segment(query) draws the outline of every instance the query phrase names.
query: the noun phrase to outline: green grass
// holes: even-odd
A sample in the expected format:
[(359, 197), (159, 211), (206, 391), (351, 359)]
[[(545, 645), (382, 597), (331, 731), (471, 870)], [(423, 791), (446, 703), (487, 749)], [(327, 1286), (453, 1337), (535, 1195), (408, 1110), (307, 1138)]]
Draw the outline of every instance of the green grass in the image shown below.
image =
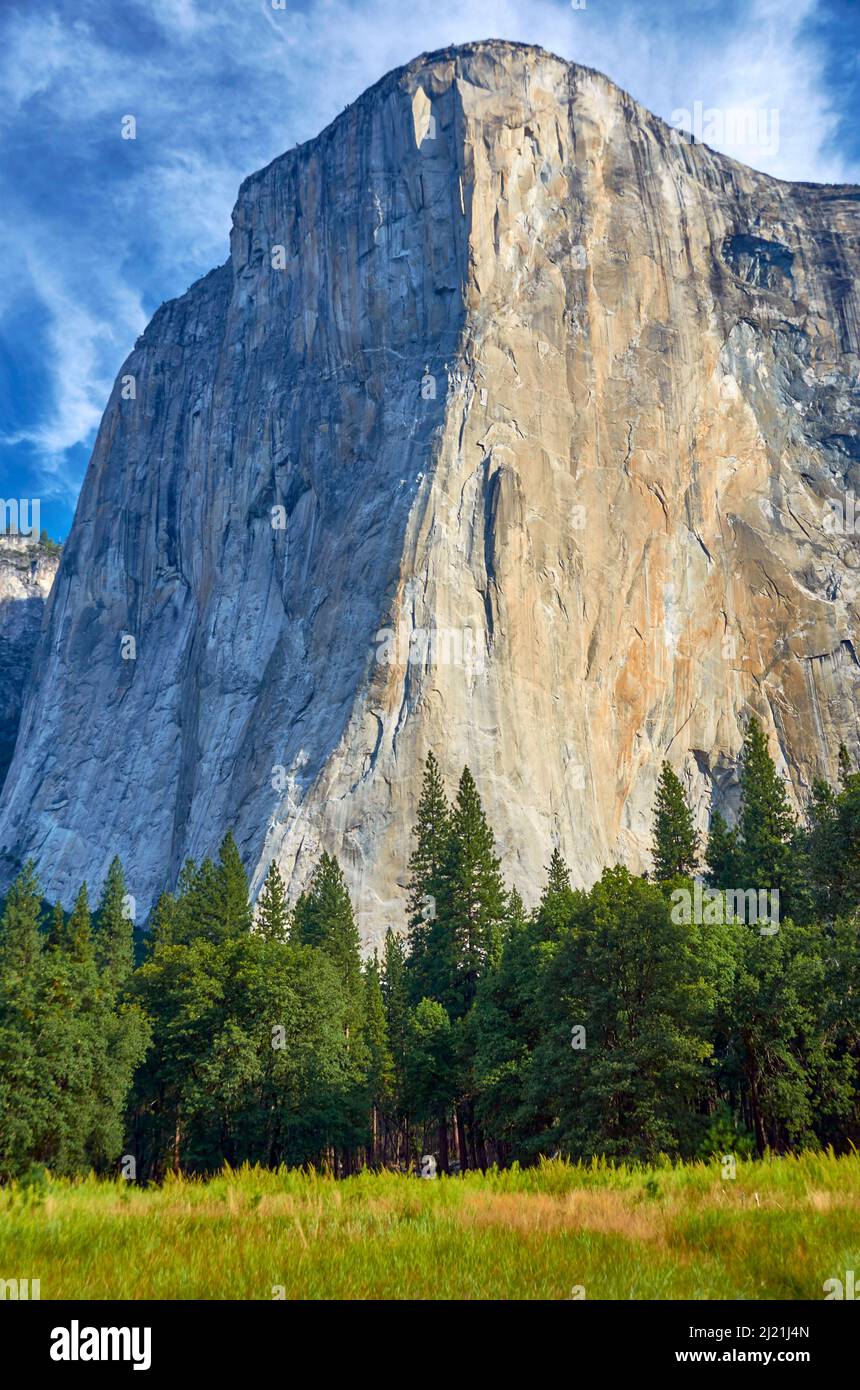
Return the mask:
[(274, 1286), (283, 1286), (287, 1299), (568, 1299), (577, 1285), (592, 1299), (823, 1299), (823, 1281), (860, 1267), (860, 1158), (807, 1153), (795, 1157), (738, 1163), (736, 1180), (722, 1180), (718, 1163), (639, 1168), (545, 1162), (541, 1167), (430, 1181), (393, 1174), (365, 1174), (339, 1182), (315, 1173), (245, 1169), (204, 1181), (181, 1179), (147, 1189), (93, 1179), (50, 1182), (40, 1190), (8, 1188), (0, 1193), (0, 1278), (40, 1278), (42, 1299), (272, 1299)]

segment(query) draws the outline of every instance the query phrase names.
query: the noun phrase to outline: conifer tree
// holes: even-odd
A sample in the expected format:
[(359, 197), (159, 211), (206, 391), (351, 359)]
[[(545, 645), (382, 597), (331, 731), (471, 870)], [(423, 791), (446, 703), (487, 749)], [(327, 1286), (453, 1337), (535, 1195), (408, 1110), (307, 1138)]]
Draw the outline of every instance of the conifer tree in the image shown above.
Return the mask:
[(406, 969), (404, 947), (401, 939), (390, 927), (386, 930), (380, 983), (385, 1009), (387, 1033), (395, 1064), (396, 1073), (401, 1074), (406, 1043), (408, 1004), (405, 975)]
[(91, 967), (95, 967), (95, 947), (87, 886), (84, 881), (79, 890), (71, 913), (66, 924), (66, 936), (65, 945), (70, 960), (77, 966), (89, 971)]
[(440, 1171), (447, 1172), (449, 1165), (448, 1140), (448, 1114), (457, 1089), (457, 1075), (456, 1046), (451, 1021), (446, 1010), (438, 1001), (425, 998), (410, 1012), (405, 1063), (406, 1083), (411, 1113), (417, 1120), (437, 1126), (436, 1157)]
[(759, 721), (751, 717), (746, 732), (741, 759), (741, 806), (739, 818), (740, 841), (746, 875), (754, 882), (776, 883), (784, 872), (786, 855), (795, 829), (795, 819), (789, 806), (784, 782), (778, 775)]
[(544, 891), (545, 896), (562, 894), (571, 891), (570, 876), (568, 865), (558, 849), (554, 847), (547, 870), (547, 880)]
[(27, 860), (8, 892), (0, 921), (0, 971), (2, 975), (4, 1000), (25, 999), (31, 996), (38, 983), (43, 944), (40, 930), (41, 894), (33, 860)]
[(696, 870), (698, 838), (690, 808), (687, 804), (682, 785), (668, 762), (664, 760), (659, 780), (654, 811), (654, 835), (652, 853), (654, 879), (659, 882), (669, 881), (679, 876), (691, 877)]
[(715, 810), (711, 819), (709, 834), (704, 857), (707, 868), (705, 878), (709, 887), (721, 889), (730, 889), (740, 887), (740, 858), (737, 829), (729, 827), (721, 812)]
[(368, 1054), (367, 1083), (371, 1114), (371, 1163), (378, 1163), (381, 1153), (385, 1122), (390, 1110), (394, 1084), (394, 1065), (389, 1043), (378, 961), (376, 955), (364, 967), (364, 1039)]
[(174, 938), (177, 944), (200, 938), (217, 943), (249, 932), (252, 925), (252, 909), (249, 901), (248, 882), (232, 832), (228, 831), (221, 843), (217, 864), (207, 857), (198, 868), (189, 860), (183, 868), (177, 890), (174, 920)]
[(410, 999), (416, 1004), (423, 996), (430, 996), (439, 987), (438, 968), (431, 960), (431, 943), (436, 934), (438, 906), (444, 887), (444, 874), (448, 850), (450, 811), (437, 761), (431, 750), (427, 756), (416, 820), (412, 833), (415, 842), (409, 861), (409, 871), (407, 908), (408, 942), (407, 978)]
[(61, 947), (66, 938), (66, 916), (59, 900), (51, 910), (50, 923), (47, 939), (47, 944), (51, 947)]
[(219, 847), (218, 870), (219, 888), (222, 896), (223, 934), (229, 936), (244, 934), (252, 929), (252, 910), (249, 900), (248, 881), (232, 831), (228, 831)]
[(360, 938), (347, 888), (337, 859), (323, 852), (314, 872), (309, 890), (300, 898), (293, 920), (291, 938), (295, 943), (317, 947), (324, 952), (336, 967), (345, 991), (351, 1033), (360, 1035), (363, 1016), (363, 981), (360, 952)]
[(839, 822), (839, 796), (825, 780), (817, 778), (813, 781), (809, 813), (809, 827), (807, 837), (807, 848), (811, 887), (818, 912), (829, 919), (838, 913), (844, 897), (844, 852)]
[(96, 961), (114, 990), (119, 992), (127, 984), (134, 966), (134, 948), (133, 923), (127, 909), (127, 889), (123, 869), (119, 858), (115, 856), (109, 868), (95, 920), (96, 934)]
[(780, 910), (782, 915), (802, 919), (808, 915), (808, 887), (805, 881), (807, 867), (795, 817), (790, 807), (784, 781), (779, 776), (768, 750), (766, 738), (758, 720), (751, 717), (745, 736), (741, 760), (741, 803), (738, 823), (741, 882), (738, 886), (780, 892)]
[(276, 863), (272, 860), (268, 873), (258, 900), (257, 923), (260, 931), (268, 940), (286, 941), (289, 934), (289, 915), (284, 882)]
[(470, 769), (464, 767), (450, 821), (450, 830), (435, 940), (445, 947), (440, 965), (451, 971), (439, 997), (453, 1020), (464, 1017), (473, 1003), (481, 975), (498, 957), (507, 903), (492, 831), (488, 823)]
[(9, 890), (0, 920), (0, 1178), (7, 1179), (23, 1174), (41, 1150), (49, 1123), (53, 1088), (42, 1044), (45, 1008), (43, 981), (43, 946), (40, 930), (41, 895), (32, 859), (27, 861)]
[[(542, 894), (535, 920), (535, 930), (539, 939), (548, 941), (556, 939), (559, 932), (570, 920), (575, 898), (571, 885), (568, 866), (558, 850), (554, 849), (547, 870), (547, 881)], [(519, 907), (516, 912), (513, 900), (511, 904), (511, 912), (515, 917), (522, 909), (522, 902), (515, 890)]]
[(497, 1156), (528, 1157), (528, 1139), (550, 1122), (536, 1118), (526, 1103), (527, 1082), (534, 1050), (540, 1036), (535, 997), (541, 977), (546, 941), (555, 941), (569, 922), (575, 897), (570, 888), (565, 863), (554, 854), (541, 903), (533, 918), (526, 915), (519, 892), (514, 888), (510, 894), (505, 934), (499, 964), (482, 976), (470, 1019), (475, 1046), (474, 1073), (477, 1094), (476, 1117), (495, 1146)]
[(153, 910), (147, 943), (149, 955), (155, 954), (159, 950), (174, 944), (176, 933), (177, 905), (176, 900), (172, 894), (162, 891)]

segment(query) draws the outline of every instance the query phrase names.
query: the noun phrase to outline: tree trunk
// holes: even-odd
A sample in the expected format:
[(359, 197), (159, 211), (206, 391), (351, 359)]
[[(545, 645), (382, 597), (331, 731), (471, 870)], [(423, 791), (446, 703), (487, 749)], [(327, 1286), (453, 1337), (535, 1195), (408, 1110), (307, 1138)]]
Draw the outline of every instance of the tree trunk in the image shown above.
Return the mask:
[(449, 1170), (448, 1122), (447, 1116), (444, 1112), (439, 1118), (438, 1131), (439, 1168), (442, 1172), (447, 1174)]
[(455, 1108), (455, 1115), (458, 1151), (459, 1163), (461, 1172), (467, 1171), (469, 1167), (469, 1163), (465, 1128), (462, 1110), (462, 1106), (458, 1104)]
[(181, 1116), (179, 1111), (177, 1111), (173, 1146), (173, 1171), (177, 1176), (180, 1172), (180, 1155), (181, 1133)]
[(767, 1145), (765, 1129), (759, 1101), (757, 1069), (747, 1049), (746, 1071), (749, 1087), (749, 1100), (757, 1150), (759, 1157), (763, 1156)]

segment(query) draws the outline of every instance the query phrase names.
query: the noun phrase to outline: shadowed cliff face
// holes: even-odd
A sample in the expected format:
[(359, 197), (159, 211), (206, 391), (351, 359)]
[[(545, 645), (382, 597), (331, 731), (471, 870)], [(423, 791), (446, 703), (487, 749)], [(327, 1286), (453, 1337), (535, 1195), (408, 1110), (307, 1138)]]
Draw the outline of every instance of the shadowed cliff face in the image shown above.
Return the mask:
[(14, 751), (28, 675), (38, 639), (46, 601), (59, 564), (58, 547), (41, 545), (39, 540), (22, 535), (2, 534), (0, 538), (0, 787), (2, 787)]
[(555, 843), (584, 883), (612, 856), (644, 865), (656, 777), (665, 755), (682, 771), (703, 823), (711, 803), (733, 805), (733, 763), (748, 713), (761, 716), (801, 805), (813, 776), (833, 770), (839, 739), (857, 747), (857, 558), (850, 507), (860, 481), (860, 189), (782, 184), (681, 139), (601, 76), (532, 48), (493, 42), (429, 55), (380, 81), (320, 136), (246, 181), (238, 195), (229, 261), (158, 312), (121, 371), (102, 424), (55, 589), (0, 816), (7, 871), (26, 852), (36, 853), (47, 891), (68, 899), (82, 876), (98, 882), (115, 852), (123, 856), (138, 903), (147, 904), (188, 855), (201, 857), (232, 824), (257, 887), (273, 856), (297, 890), (322, 846), (342, 858), (368, 941), (403, 912), (400, 886), (424, 757), (432, 746), (452, 781), (468, 761), (496, 828), (508, 873), (533, 896)]

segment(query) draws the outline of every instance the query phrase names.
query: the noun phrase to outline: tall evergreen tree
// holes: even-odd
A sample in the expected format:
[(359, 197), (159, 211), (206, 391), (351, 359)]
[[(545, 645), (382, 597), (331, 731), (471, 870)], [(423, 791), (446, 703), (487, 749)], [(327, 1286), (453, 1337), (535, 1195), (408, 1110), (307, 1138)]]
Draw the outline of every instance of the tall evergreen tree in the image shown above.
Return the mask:
[(452, 1020), (464, 1017), (473, 1003), (481, 975), (498, 957), (507, 903), (492, 831), (488, 823), (470, 769), (464, 767), (450, 821), (450, 830), (435, 938), (444, 949), (441, 965), (448, 970), (448, 979), (442, 981), (441, 1002), (446, 1005)]
[(51, 910), (50, 921), (47, 938), (47, 944), (51, 947), (61, 948), (66, 938), (66, 915), (59, 900)]
[(217, 864), (207, 857), (197, 868), (189, 859), (183, 868), (177, 888), (172, 937), (176, 943), (186, 943), (199, 937), (216, 943), (249, 932), (252, 925), (252, 910), (249, 900), (248, 882), (232, 832), (228, 831), (221, 843)]
[(237, 935), (249, 932), (252, 926), (252, 910), (249, 900), (248, 881), (232, 831), (228, 831), (219, 849), (218, 870), (219, 884), (222, 895), (224, 931), (225, 935)]
[(22, 1175), (44, 1150), (44, 1136), (49, 1128), (53, 1088), (42, 1043), (45, 1009), (42, 938), (40, 931), (41, 895), (33, 861), (28, 860), (9, 890), (0, 920), (0, 1178), (7, 1179)]
[(385, 1128), (390, 1114), (395, 1082), (395, 1070), (387, 1032), (385, 1006), (381, 986), (378, 960), (375, 955), (366, 965), (364, 972), (364, 1038), (368, 1054), (367, 1083), (371, 1115), (371, 1163), (379, 1162), (383, 1149)]
[(422, 997), (431, 995), (439, 988), (438, 965), (431, 960), (431, 943), (435, 935), (439, 901), (443, 892), (449, 837), (450, 811), (437, 761), (431, 750), (425, 765), (416, 822), (413, 828), (414, 847), (410, 856), (407, 907), (408, 943), (407, 981), (411, 1000), (416, 1004)]
[(741, 760), (741, 803), (738, 823), (741, 882), (738, 886), (780, 892), (780, 910), (782, 915), (803, 919), (808, 916), (807, 867), (795, 817), (790, 807), (784, 781), (779, 776), (768, 750), (766, 738), (758, 720), (751, 717), (745, 736)]
[(715, 811), (712, 816), (705, 854), (706, 871), (705, 878), (708, 885), (713, 888), (724, 889), (737, 888), (741, 886), (740, 854), (736, 826), (730, 829), (721, 812)]
[[(557, 939), (559, 933), (569, 922), (576, 897), (571, 887), (569, 868), (559, 851), (554, 849), (547, 870), (547, 879), (529, 936), (535, 940), (550, 941)], [(518, 911), (523, 908), (517, 893)], [(512, 903), (513, 916), (517, 915), (514, 904)]]
[(123, 869), (119, 858), (115, 856), (108, 870), (95, 920), (96, 936), (96, 958), (100, 968), (110, 981), (112, 988), (119, 991), (128, 983), (134, 966), (134, 927), (128, 908), (127, 888)]
[(380, 982), (385, 1009), (386, 1029), (395, 1065), (395, 1073), (399, 1080), (402, 1068), (406, 1042), (408, 1007), (405, 973), (406, 969), (405, 953), (402, 939), (389, 927), (386, 932), (385, 938)]
[[(95, 967), (95, 946), (92, 927), (92, 918), (89, 903), (87, 886), (85, 881), (81, 886), (66, 925), (66, 939), (65, 944), (70, 960), (77, 966), (89, 971), (90, 967)], [(95, 974), (87, 978), (95, 980)]]
[(851, 771), (845, 746), (840, 749), (839, 788), (837, 792), (822, 780), (818, 779), (813, 783), (811, 804), (809, 810), (809, 827), (806, 839), (811, 889), (817, 912), (829, 920), (855, 911), (860, 905), (860, 773)]
[(159, 950), (175, 944), (177, 911), (176, 899), (171, 893), (163, 892), (159, 895), (152, 913), (147, 942), (148, 954), (153, 955)]
[(654, 878), (659, 882), (669, 881), (680, 876), (691, 877), (695, 872), (698, 856), (698, 838), (692, 813), (687, 803), (681, 783), (668, 762), (664, 760), (659, 780), (654, 811), (654, 834), (652, 852)]
[(272, 860), (268, 873), (258, 900), (257, 924), (259, 929), (268, 940), (286, 941), (289, 934), (289, 913), (284, 882), (276, 863)]
[(783, 875), (796, 823), (789, 805), (784, 782), (778, 775), (768, 749), (766, 737), (758, 720), (751, 717), (746, 731), (741, 758), (741, 805), (738, 825), (744, 869), (753, 882), (776, 884)]
[(314, 872), (309, 889), (300, 900), (293, 918), (291, 939), (297, 943), (316, 947), (324, 952), (334, 964), (342, 982), (348, 1004), (348, 1024), (352, 1036), (360, 1037), (363, 1020), (363, 979), (360, 950), (360, 939), (348, 891), (337, 859), (323, 852)]
[(472, 1014), (478, 1118), (499, 1156), (527, 1160), (534, 1157), (533, 1141), (550, 1127), (552, 1116), (535, 1108), (530, 1079), (534, 1053), (544, 1031), (536, 1001), (547, 961), (568, 927), (579, 896), (570, 889), (566, 866), (554, 855), (538, 910), (531, 919), (525, 914), (519, 892), (512, 890), (509, 901), (508, 924), (498, 965), (482, 976)]

